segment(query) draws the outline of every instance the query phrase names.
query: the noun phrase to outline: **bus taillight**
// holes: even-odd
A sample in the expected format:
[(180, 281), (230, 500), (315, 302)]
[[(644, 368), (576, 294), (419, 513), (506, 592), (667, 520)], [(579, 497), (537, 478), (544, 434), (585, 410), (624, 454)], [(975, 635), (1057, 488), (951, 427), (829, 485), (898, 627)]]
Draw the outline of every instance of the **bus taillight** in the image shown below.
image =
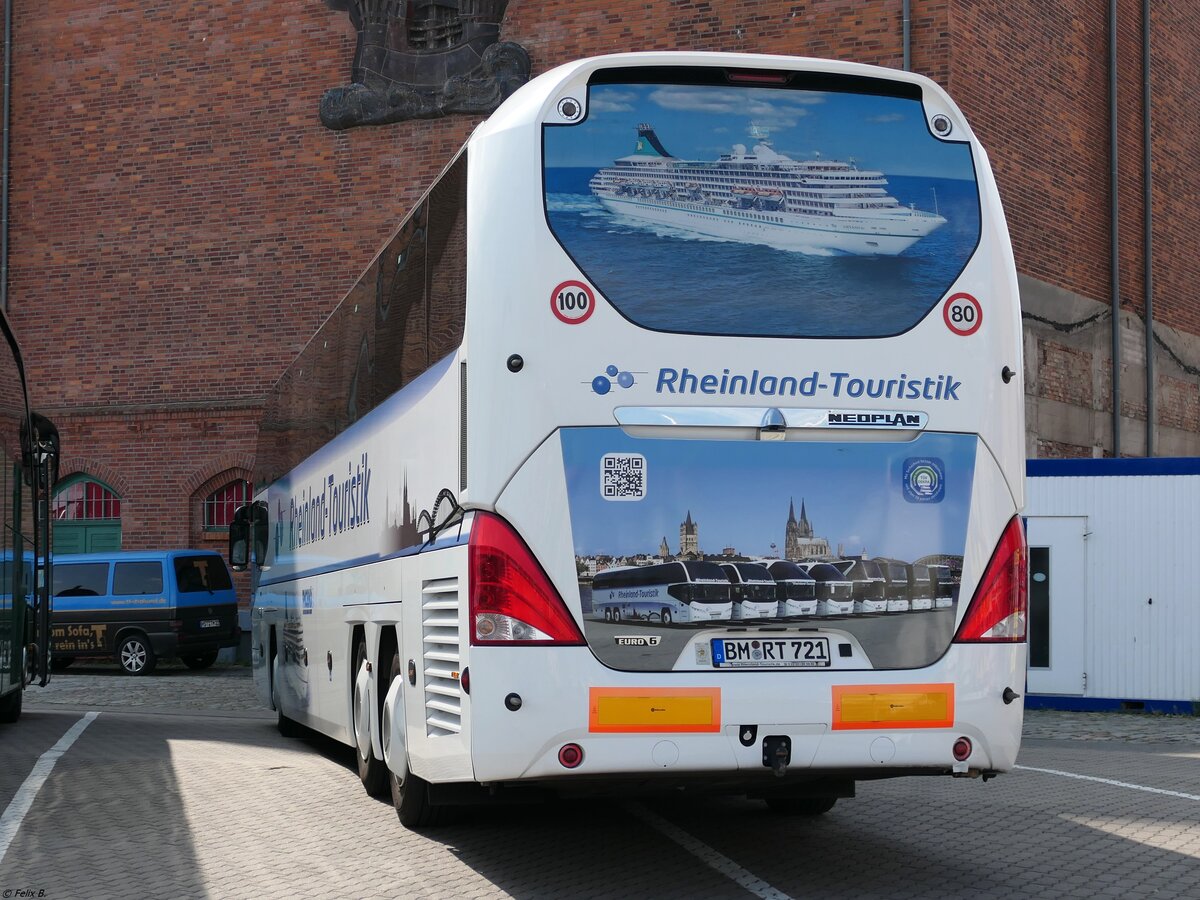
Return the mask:
[(586, 642), (566, 605), (525, 543), (506, 521), (492, 514), (476, 512), (469, 541), (469, 582), (471, 641), (473, 645), (505, 644), (566, 645), (582, 645)]
[(1024, 531), (1019, 517), (1013, 517), (1004, 531), (981, 580), (955, 637), (955, 642), (1020, 642), (1025, 641), (1028, 586), (1027, 577), (1027, 551)]

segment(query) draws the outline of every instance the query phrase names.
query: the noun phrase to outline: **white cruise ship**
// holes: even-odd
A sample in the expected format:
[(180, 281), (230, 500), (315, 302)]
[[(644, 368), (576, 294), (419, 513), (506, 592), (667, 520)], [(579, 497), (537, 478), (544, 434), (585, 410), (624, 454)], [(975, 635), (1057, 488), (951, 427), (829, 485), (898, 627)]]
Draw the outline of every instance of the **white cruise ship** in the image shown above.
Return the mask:
[(635, 152), (598, 171), (590, 180), (590, 189), (607, 210), (630, 217), (734, 241), (763, 244), (799, 252), (895, 256), (946, 222), (943, 216), (904, 205), (888, 194), (887, 181), (882, 172), (857, 169), (853, 162), (817, 159), (799, 162), (773, 150), (765, 130), (754, 126), (749, 135), (758, 141), (749, 152), (741, 143), (714, 162), (680, 160), (667, 152), (649, 124), (641, 124)]

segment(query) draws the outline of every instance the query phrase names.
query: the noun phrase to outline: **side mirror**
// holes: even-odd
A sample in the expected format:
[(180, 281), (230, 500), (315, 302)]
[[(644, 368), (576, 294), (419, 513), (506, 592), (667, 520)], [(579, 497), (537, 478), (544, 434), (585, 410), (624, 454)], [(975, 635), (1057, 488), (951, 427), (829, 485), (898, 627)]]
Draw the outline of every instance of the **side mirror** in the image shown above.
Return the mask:
[(229, 560), (231, 568), (235, 571), (243, 571), (247, 569), (249, 564), (249, 550), (251, 515), (252, 503), (237, 508), (229, 527)]
[(245, 571), (252, 561), (263, 567), (266, 561), (268, 538), (268, 519), (267, 506), (264, 501), (258, 501), (236, 508), (229, 530), (229, 560), (231, 568), (236, 571)]
[(22, 460), (26, 484), (30, 485), (34, 484), (34, 471), (39, 468), (45, 471), (45, 487), (51, 491), (58, 480), (60, 451), (60, 437), (57, 429), (51, 421), (37, 412), (31, 412), (28, 420), (22, 420), (20, 434), (22, 453)]

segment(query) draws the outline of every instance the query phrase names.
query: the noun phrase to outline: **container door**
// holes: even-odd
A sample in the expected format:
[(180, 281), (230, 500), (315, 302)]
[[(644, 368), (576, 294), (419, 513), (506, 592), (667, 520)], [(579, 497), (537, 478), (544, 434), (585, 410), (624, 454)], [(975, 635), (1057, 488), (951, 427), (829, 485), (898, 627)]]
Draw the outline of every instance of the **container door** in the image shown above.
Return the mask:
[(1030, 560), (1028, 692), (1032, 694), (1081, 695), (1085, 694), (1086, 574), (1086, 517), (1029, 517), (1027, 526)]

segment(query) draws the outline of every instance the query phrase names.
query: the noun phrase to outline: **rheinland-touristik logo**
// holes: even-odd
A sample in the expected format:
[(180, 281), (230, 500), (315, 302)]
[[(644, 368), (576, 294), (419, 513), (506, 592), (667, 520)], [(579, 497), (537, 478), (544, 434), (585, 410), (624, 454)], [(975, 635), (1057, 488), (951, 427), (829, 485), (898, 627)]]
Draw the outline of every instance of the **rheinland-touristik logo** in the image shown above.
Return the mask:
[(906, 400), (959, 400), (962, 382), (949, 373), (925, 376), (900, 373), (893, 377), (858, 377), (850, 372), (813, 372), (802, 375), (784, 375), (764, 374), (756, 369), (748, 373), (735, 373), (726, 367), (719, 374), (694, 372), (686, 367), (679, 369), (662, 367), (657, 374), (656, 392), (660, 394), (689, 395), (799, 397), (859, 398)]
[(280, 499), (277, 505), (276, 552), (295, 549), (370, 523), (369, 494), (371, 475), (367, 452), (363, 451), (357, 463), (348, 460), (345, 475), (330, 473), (321, 479), (317, 485), (307, 485), (289, 498), (287, 508)]

